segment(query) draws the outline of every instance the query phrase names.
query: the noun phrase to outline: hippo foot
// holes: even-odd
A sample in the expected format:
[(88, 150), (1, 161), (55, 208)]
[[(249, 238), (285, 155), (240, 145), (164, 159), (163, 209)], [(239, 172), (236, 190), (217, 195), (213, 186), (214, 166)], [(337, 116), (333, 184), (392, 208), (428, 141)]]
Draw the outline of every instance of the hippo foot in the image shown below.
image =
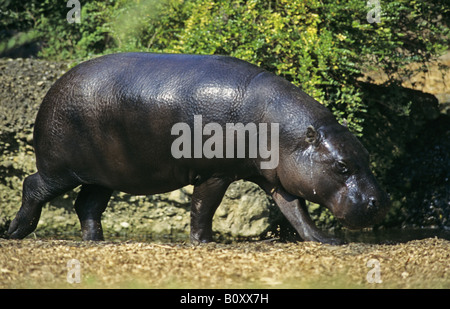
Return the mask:
[[(316, 227), (309, 215), (306, 208), (305, 200), (301, 198), (293, 196), (288, 193), (282, 188), (278, 187), (270, 191), (274, 200), (277, 204), (282, 212), (304, 241), (312, 241), (334, 245), (339, 245), (345, 243), (337, 238), (332, 237), (325, 234)], [(267, 186), (262, 186), (267, 192)]]
[(5, 236), (10, 239), (22, 239), (31, 233), (36, 229), (40, 215), (40, 211), (36, 214), (31, 213), (24, 214), (23, 212), (19, 211), (15, 218), (11, 223)]
[(332, 237), (323, 233), (318, 231), (314, 231), (314, 233), (312, 233), (306, 236), (306, 235), (302, 237), (304, 241), (310, 241), (319, 242), (324, 244), (335, 245), (342, 245), (346, 243), (342, 240), (338, 238)]
[(201, 235), (201, 233), (191, 233), (190, 236), (190, 242), (193, 244), (198, 244), (214, 242), (213, 241), (212, 235)]
[(103, 241), (104, 239), (103, 232), (101, 224), (102, 223), (98, 220), (88, 219), (90, 220), (85, 220), (81, 222), (82, 232), (82, 240), (85, 241)]

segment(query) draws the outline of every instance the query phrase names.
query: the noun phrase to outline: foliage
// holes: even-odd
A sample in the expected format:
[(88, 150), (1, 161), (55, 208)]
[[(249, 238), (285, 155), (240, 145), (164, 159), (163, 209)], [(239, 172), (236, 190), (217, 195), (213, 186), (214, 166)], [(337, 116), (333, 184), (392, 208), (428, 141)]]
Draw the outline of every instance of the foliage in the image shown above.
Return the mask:
[[(31, 31), (30, 39), (40, 38), (45, 44), (39, 56), (54, 59), (85, 59), (97, 54), (121, 51), (149, 51), (231, 55), (259, 65), (284, 77), (327, 106), (358, 135), (363, 135), (363, 123), (366, 117), (367, 107), (357, 80), (365, 69), (382, 69), (391, 77), (390, 83), (399, 81), (394, 74), (408, 63), (414, 61), (424, 62), (447, 47), (449, 10), (444, 1), (412, 1), (400, 0), (381, 3), (381, 22), (369, 24), (367, 14), (370, 8), (363, 0), (338, 1), (322, 0), (230, 0), (109, 0), (85, 2), (81, 0), (81, 23), (67, 23), (66, 16), (69, 9), (64, 1), (53, 0), (18, 2), (4, 0), (6, 9), (1, 11), (1, 26), (21, 32)], [(403, 102), (394, 102), (393, 110), (404, 109)]]
[[(333, 72), (339, 71), (339, 59), (348, 51), (340, 49), (331, 32), (320, 27), (321, 21), (318, 11), (319, 1), (293, 1), (281, 0), (276, 2), (264, 1), (205, 1), (193, 1), (190, 17), (185, 21), (185, 26), (178, 34), (179, 40), (173, 41), (165, 50), (175, 52), (191, 53), (224, 54), (233, 56), (256, 64), (286, 78), (322, 103), (328, 105), (332, 100), (335, 104), (334, 111), (339, 118), (349, 117), (349, 122), (356, 131), (360, 131), (358, 120), (353, 117), (354, 110), (362, 110), (360, 99), (349, 100), (345, 99), (358, 91), (349, 86), (345, 83), (339, 82), (333, 77)], [(348, 113), (343, 112), (347, 109)]]

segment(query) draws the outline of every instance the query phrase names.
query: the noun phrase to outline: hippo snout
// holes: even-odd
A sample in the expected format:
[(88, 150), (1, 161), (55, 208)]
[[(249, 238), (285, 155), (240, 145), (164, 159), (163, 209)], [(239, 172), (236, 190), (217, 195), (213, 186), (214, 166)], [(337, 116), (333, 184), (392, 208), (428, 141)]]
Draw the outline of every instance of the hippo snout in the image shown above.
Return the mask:
[(378, 208), (378, 203), (376, 199), (377, 198), (371, 197), (370, 196), (369, 201), (367, 205), (367, 208), (369, 211), (374, 209)]
[(350, 229), (359, 229), (372, 226), (378, 224), (383, 220), (387, 213), (390, 207), (390, 198), (385, 192), (381, 191), (376, 195), (371, 195), (366, 198), (362, 199), (359, 203), (353, 203), (349, 204), (344, 208), (348, 209), (337, 215), (337, 217), (342, 224), (346, 227)]

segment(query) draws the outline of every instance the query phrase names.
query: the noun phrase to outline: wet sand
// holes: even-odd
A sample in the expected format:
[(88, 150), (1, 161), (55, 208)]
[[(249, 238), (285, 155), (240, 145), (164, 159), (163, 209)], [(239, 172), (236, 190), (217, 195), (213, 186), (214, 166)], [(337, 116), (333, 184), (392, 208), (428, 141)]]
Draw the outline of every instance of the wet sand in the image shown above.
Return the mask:
[[(332, 246), (309, 242), (284, 243), (275, 241), (255, 242), (236, 242), (229, 244), (215, 243), (197, 246), (184, 243), (163, 243), (130, 241), (110, 242), (92, 242), (28, 239), (20, 241), (0, 239), (0, 288), (209, 288), (394, 288), (450, 288), (450, 241), (437, 238), (428, 238), (404, 243), (379, 245), (375, 244), (353, 243), (341, 246)], [(67, 263), (75, 259), (75, 264)]]

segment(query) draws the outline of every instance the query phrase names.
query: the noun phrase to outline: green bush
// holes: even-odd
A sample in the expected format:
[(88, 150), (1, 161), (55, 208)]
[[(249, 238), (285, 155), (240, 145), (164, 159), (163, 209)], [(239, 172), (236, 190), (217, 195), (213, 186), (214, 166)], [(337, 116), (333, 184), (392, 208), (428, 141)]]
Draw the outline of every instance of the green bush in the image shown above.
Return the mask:
[[(19, 2), (6, 0), (1, 14), (0, 25), (7, 29), (33, 33), (32, 38), (40, 38), (45, 43), (39, 56), (56, 60), (67, 59), (83, 60), (98, 54), (122, 51), (148, 51), (231, 55), (261, 66), (284, 77), (330, 108), (339, 120), (347, 122), (351, 130), (360, 136), (364, 134), (362, 125), (367, 117), (367, 105), (362, 99), (363, 93), (357, 81), (365, 69), (384, 70), (391, 78), (390, 83), (398, 82), (399, 77), (393, 74), (412, 61), (425, 62), (447, 47), (449, 30), (448, 25), (449, 9), (444, 0), (432, 1), (412, 1), (400, 0), (381, 3), (381, 22), (369, 24), (367, 14), (371, 7), (361, 0), (338, 1), (302, 0), (215, 0), (113, 0), (81, 2), (81, 23), (68, 24), (66, 17), (68, 10), (65, 1), (52, 0)], [(394, 111), (408, 109), (407, 102), (392, 102)]]

